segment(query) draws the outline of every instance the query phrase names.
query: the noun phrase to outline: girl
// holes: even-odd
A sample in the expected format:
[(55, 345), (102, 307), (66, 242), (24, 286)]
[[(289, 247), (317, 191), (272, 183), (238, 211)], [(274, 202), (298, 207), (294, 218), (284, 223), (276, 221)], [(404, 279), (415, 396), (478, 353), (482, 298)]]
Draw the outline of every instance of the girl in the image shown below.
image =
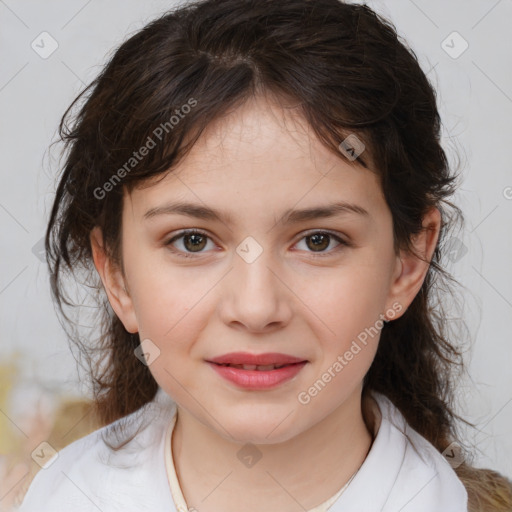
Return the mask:
[[(448, 207), (461, 217), (461, 211), (446, 200), (456, 189), (440, 141), (440, 121), (434, 93), (413, 52), (399, 40), (393, 26), (366, 6), (345, 4), (336, 0), (204, 0), (163, 15), (122, 44), (104, 70), (65, 113), (59, 130), (69, 149), (48, 226), (46, 244), (53, 293), (61, 312), (73, 302), (64, 291), (64, 271), (85, 272), (86, 285), (96, 290), (102, 316), (97, 340), (71, 333), (89, 362), (96, 406), (105, 426), (58, 452), (36, 476), (22, 504), (21, 511), (264, 511), (406, 512), (511, 510), (511, 483), (494, 471), (471, 468), (457, 442), (451, 369), (462, 361), (459, 349), (446, 336), (442, 304), (432, 302), (438, 281), (444, 276), (440, 247), (453, 222)], [(87, 97), (70, 128), (65, 121), (81, 96)]]

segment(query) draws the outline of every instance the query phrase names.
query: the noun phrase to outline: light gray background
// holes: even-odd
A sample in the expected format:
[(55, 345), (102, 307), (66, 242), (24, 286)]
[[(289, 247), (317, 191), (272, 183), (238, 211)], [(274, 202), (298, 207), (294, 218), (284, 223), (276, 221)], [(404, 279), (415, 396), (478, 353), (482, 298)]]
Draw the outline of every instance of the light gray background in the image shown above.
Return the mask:
[[(511, 320), (512, 312), (512, 169), (512, 89), (510, 28), (512, 0), (387, 0), (367, 3), (391, 19), (418, 56), (423, 67), (436, 86), (444, 125), (443, 142), (452, 163), (456, 163), (455, 151), (461, 156), (465, 180), (455, 199), (466, 215), (467, 227), (458, 237), (469, 251), (448, 269), (468, 289), (464, 297), (464, 319), (468, 324), (472, 353), (466, 357), (470, 378), (461, 383), (461, 413), (479, 426), (479, 431), (466, 431), (466, 441), (477, 444), (476, 465), (494, 468), (512, 478), (512, 357)], [(95, 77), (114, 48), (155, 16), (174, 5), (172, 1), (99, 0), (71, 1), (0, 0), (0, 137), (1, 151), (0, 226), (1, 230), (0, 313), (0, 356), (4, 362), (17, 355), (22, 377), (12, 396), (11, 419), (20, 422), (23, 410), (30, 407), (41, 393), (50, 398), (57, 394), (79, 392), (76, 366), (50, 300), (46, 266), (33, 254), (33, 248), (42, 238), (53, 195), (57, 159), (49, 159), (48, 146), (54, 140), (61, 115), (80, 90)], [(30, 47), (44, 30), (58, 42), (58, 49), (45, 60)], [(464, 41), (452, 32), (456, 31), (470, 45), (465, 52), (454, 58)]]

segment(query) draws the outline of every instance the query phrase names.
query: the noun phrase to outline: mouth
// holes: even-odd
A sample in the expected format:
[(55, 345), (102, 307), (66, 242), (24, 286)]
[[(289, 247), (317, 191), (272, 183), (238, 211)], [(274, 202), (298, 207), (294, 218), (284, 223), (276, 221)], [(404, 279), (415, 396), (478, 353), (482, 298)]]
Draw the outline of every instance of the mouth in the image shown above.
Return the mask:
[(231, 352), (210, 359), (206, 361), (219, 376), (241, 388), (255, 390), (270, 389), (290, 381), (301, 372), (309, 361), (289, 354), (275, 352), (255, 354), (247, 352)]

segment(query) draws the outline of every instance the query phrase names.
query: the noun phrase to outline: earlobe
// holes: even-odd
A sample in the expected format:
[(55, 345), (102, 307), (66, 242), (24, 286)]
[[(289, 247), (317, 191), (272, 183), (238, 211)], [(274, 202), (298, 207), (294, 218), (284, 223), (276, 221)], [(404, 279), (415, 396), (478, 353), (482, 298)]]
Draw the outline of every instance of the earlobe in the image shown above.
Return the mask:
[(91, 231), (90, 240), (94, 264), (103, 284), (105, 290), (110, 304), (112, 308), (123, 324), (126, 330), (131, 333), (138, 333), (138, 326), (132, 300), (127, 290), (125, 280), (120, 269), (113, 265), (104, 250), (102, 233), (100, 227), (96, 227)]
[(391, 284), (389, 300), (393, 303), (397, 302), (401, 304), (402, 308), (400, 316), (403, 314), (412, 302), (422, 286), (430, 265), (430, 262), (438, 241), (441, 224), (441, 215), (438, 209), (434, 207), (423, 217), (423, 230), (412, 239), (413, 246), (415, 251), (419, 256), (405, 251), (401, 251), (397, 261), (397, 271)]

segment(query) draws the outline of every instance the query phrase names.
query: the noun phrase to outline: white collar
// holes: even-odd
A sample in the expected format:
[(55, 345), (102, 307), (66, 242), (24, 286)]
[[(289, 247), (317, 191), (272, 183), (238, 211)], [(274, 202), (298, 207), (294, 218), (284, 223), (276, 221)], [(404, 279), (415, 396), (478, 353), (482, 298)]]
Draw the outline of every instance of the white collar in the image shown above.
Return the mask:
[[(409, 426), (401, 413), (388, 398), (379, 393), (372, 393), (375, 403), (373, 410), (375, 421), (373, 426), (375, 437), (370, 450), (362, 466), (349, 482), (333, 496), (308, 512), (323, 512), (329, 508), (329, 512), (429, 512), (440, 510), (454, 512), (467, 512), (467, 494), (464, 486), (446, 460), (433, 446)], [(172, 458), (171, 437), (176, 420), (176, 406), (165, 434), (165, 453), (167, 473), (172, 496), (178, 512), (187, 512), (187, 506), (181, 490)]]
[[(155, 512), (177, 512), (170, 489), (165, 466), (165, 441), (170, 422), (174, 420), (177, 408), (176, 404), (162, 391), (154, 400), (139, 410), (72, 443), (60, 451), (53, 464), (37, 474), (26, 495), (19, 512), (54, 512), (71, 508), (76, 512), (90, 512), (92, 504), (104, 512), (150, 511)], [(409, 426), (400, 412), (385, 396), (373, 393), (374, 398), (382, 415), (378, 431), (366, 459), (350, 484), (329, 508), (330, 512), (467, 512), (467, 494), (463, 485), (444, 457), (429, 443)], [(139, 431), (135, 438), (118, 452), (112, 452), (103, 441), (103, 435), (111, 438), (110, 442), (122, 441), (129, 430)], [(123, 422), (125, 429), (117, 429)]]

